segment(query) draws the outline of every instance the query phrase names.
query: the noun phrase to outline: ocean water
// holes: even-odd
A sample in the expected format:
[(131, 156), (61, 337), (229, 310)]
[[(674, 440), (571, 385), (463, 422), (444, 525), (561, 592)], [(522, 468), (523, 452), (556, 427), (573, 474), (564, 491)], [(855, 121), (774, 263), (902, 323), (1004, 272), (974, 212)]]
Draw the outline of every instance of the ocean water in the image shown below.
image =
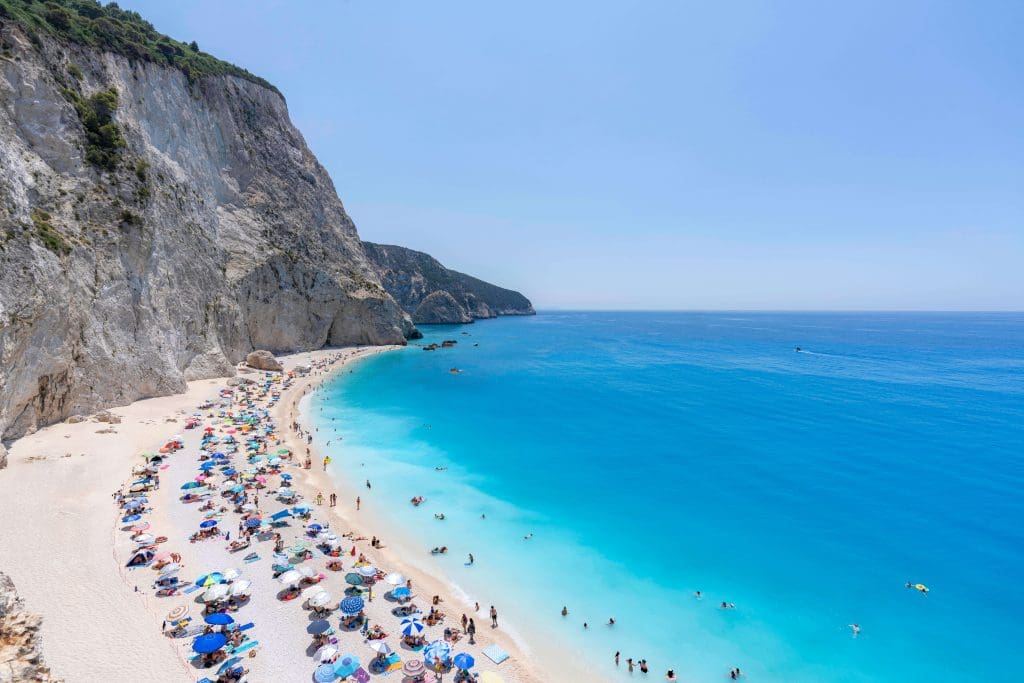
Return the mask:
[[(555, 648), (557, 657), (586, 658), (614, 673), (613, 654), (631, 658), (647, 658), (656, 681), (671, 667), (686, 681), (722, 681), (738, 666), (751, 681), (992, 681), (1017, 677), (1024, 659), (1024, 314), (585, 313), (580, 311), (426, 328), (424, 343), (455, 338), (457, 347), (427, 353), (416, 346), (367, 359), (314, 395), (311, 405), (321, 444), (330, 438), (335, 476), (374, 483), (363, 495), (374, 511), (403, 529), (422, 562), (437, 562), (469, 596), (497, 607), (518, 630)], [(927, 596), (904, 586), (907, 581), (928, 585)], [(449, 555), (431, 558), (428, 549), (448, 545)], [(407, 503), (414, 494), (428, 498), (419, 509)]]

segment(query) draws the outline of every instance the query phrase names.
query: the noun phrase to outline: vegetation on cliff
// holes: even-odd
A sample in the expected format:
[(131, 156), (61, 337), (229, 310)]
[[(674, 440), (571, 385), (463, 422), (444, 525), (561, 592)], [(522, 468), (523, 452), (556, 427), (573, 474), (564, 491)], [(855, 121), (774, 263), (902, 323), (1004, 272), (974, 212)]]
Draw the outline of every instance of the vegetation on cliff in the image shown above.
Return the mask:
[(190, 82), (195, 82), (206, 76), (229, 75), (246, 79), (278, 92), (272, 84), (240, 67), (216, 58), (201, 51), (195, 41), (187, 44), (160, 33), (136, 12), (122, 9), (113, 1), (104, 6), (95, 0), (0, 0), (0, 20), (6, 19), (19, 23), (32, 37), (42, 32), (67, 41), (123, 55), (133, 60), (141, 60), (175, 68), (184, 73)]

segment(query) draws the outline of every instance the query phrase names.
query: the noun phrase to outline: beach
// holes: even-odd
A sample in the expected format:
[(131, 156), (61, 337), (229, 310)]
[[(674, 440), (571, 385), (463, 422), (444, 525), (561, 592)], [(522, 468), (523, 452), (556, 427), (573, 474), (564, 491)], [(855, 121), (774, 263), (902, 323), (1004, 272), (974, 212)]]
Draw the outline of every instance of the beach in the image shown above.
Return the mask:
[[(168, 539), (155, 550), (180, 554), (182, 586), (204, 573), (235, 568), (251, 583), (251, 599), (234, 615), (240, 623), (254, 624), (245, 634), (255, 656), (242, 658), (250, 681), (309, 681), (315, 667), (309, 613), (300, 600), (282, 601), (277, 597), (283, 586), (271, 574), (272, 541), (254, 541), (251, 547), (261, 558), (249, 564), (242, 561), (243, 552), (230, 554), (222, 537), (189, 544), (188, 539), (203, 519), (195, 504), (181, 503), (182, 486), (196, 478), (202, 429), (185, 429), (185, 421), (206, 399), (217, 401), (226, 379), (194, 381), (183, 394), (144, 400), (110, 411), (116, 422), (85, 421), (52, 425), (12, 444), (8, 469), (0, 471), (0, 487), (7, 493), (0, 502), (5, 531), (0, 540), (4, 565), (30, 610), (43, 615), (43, 652), (55, 675), (70, 681), (193, 681), (216, 670), (199, 670), (189, 660), (191, 638), (172, 638), (161, 634), (169, 610), (183, 604), (200, 623), (202, 606), (191, 593), (157, 598), (152, 584), (158, 574), (149, 567), (125, 568), (135, 548), (114, 496), (133, 480), (132, 470), (146, 463), (140, 455), (155, 452), (173, 436), (180, 435), (182, 448), (167, 457), (159, 472), (159, 488), (147, 492), (149, 510), (138, 523), (148, 522), (148, 532)], [(428, 574), (390, 547), (371, 548), (368, 539), (353, 543), (382, 572), (402, 572), (411, 582), (414, 601), (426, 612), (434, 595), (439, 596), (438, 609), (448, 613), (443, 626), (429, 627), (426, 640), (440, 639), (445, 625), (456, 627), (465, 610), (479, 623), (475, 646), (462, 639), (452, 651), (472, 654), (478, 669), (495, 671), (511, 683), (553, 680), (538, 669), (536, 659), (500, 628), (491, 630), (485, 603), (476, 614), (450, 594), (446, 577)], [(325, 350), (280, 358), (287, 371), (298, 365), (314, 365), (311, 374), (294, 379), (269, 410), (281, 442), (268, 445), (274, 449), (289, 448), (300, 463), (306, 448), (289, 425), (303, 421), (298, 403), (333, 372), (355, 359), (399, 347), (374, 348)], [(315, 504), (318, 491), (327, 497), (335, 488), (314, 451), (310, 470), (293, 463), (282, 466), (300, 500), (314, 507), (312, 519), (353, 538), (374, 537), (374, 517), (355, 512), (352, 501), (340, 498), (336, 508)], [(380, 623), (403, 658), (416, 655), (397, 648), (398, 618), (389, 612), (396, 604), (384, 598), (383, 584), (364, 608), (370, 623)], [(365, 663), (374, 655), (359, 632), (337, 631), (339, 654), (352, 653)], [(316, 555), (305, 563), (326, 576), (320, 584), (337, 600), (344, 596), (344, 572), (323, 571), (327, 557)], [(281, 531), (285, 545), (305, 537), (304, 524), (293, 518)], [(491, 663), (481, 649), (495, 643), (511, 656), (499, 666)], [(266, 514), (288, 507), (262, 492), (260, 510)], [(229, 513), (220, 516), (222, 530), (234, 532), (237, 518)], [(253, 371), (240, 376), (263, 382), (264, 373)], [(499, 605), (500, 586), (489, 598)], [(354, 558), (340, 557), (348, 568)]]

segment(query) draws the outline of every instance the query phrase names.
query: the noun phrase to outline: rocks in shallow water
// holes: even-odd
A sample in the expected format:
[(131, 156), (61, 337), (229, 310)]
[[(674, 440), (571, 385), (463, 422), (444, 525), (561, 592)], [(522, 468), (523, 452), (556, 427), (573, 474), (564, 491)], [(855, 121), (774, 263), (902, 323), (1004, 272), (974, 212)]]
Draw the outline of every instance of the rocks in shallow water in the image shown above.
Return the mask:
[(270, 371), (282, 371), (283, 367), (279, 361), (275, 358), (271, 352), (264, 350), (256, 350), (247, 355), (246, 362), (250, 367), (261, 370)]
[(9, 577), (0, 572), (0, 681), (32, 681), (40, 683), (59, 683), (59, 679), (54, 678), (42, 659), (40, 630), (41, 618), (37, 615), (26, 611), (23, 602), (18, 596), (13, 583)]

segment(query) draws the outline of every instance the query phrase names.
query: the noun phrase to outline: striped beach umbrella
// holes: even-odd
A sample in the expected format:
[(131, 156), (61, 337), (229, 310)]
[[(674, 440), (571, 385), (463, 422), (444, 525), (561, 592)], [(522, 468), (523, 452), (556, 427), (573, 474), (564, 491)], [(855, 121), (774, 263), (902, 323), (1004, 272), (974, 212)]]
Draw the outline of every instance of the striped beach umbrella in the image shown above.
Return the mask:
[(167, 620), (172, 621), (179, 621), (189, 615), (189, 607), (186, 605), (179, 605), (171, 610), (167, 615)]
[(402, 673), (407, 676), (414, 677), (414, 678), (425, 674), (426, 670), (423, 662), (417, 659), (410, 659), (403, 663), (402, 669)]
[(407, 617), (402, 620), (400, 624), (400, 630), (404, 636), (415, 636), (420, 634), (426, 629), (422, 621), (415, 617)]

